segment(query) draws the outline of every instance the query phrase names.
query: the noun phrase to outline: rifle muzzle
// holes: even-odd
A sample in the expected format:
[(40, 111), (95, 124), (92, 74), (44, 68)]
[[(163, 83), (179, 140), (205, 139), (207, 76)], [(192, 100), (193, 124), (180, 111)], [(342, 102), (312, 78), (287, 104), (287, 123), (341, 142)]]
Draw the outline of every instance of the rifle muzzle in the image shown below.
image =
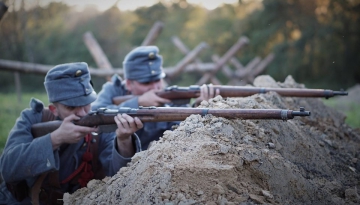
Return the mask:
[(298, 111), (293, 111), (292, 114), (294, 116), (310, 116), (311, 114), (311, 112), (309, 111), (305, 111), (305, 108), (304, 107), (300, 107), (300, 110)]
[(335, 91), (333, 92), (334, 96), (337, 95), (344, 95), (342, 96), (347, 95), (348, 95), (348, 92), (344, 91)]

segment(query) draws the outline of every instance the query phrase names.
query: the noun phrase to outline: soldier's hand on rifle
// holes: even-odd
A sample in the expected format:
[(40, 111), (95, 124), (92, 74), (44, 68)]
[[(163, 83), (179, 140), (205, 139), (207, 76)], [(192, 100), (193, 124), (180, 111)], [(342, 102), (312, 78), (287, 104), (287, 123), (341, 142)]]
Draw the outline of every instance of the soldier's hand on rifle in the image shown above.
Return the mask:
[(131, 135), (143, 127), (143, 123), (141, 122), (139, 118), (136, 117), (134, 118), (126, 114), (117, 114), (114, 118), (118, 128), (116, 131), (117, 143), (117, 149), (120, 155), (124, 156), (125, 157), (130, 157), (134, 155), (135, 153), (134, 147), (132, 143), (132, 140)]
[(201, 105), (200, 104), (203, 100), (207, 101), (212, 98), (220, 94), (220, 90), (218, 89), (214, 89), (212, 84), (207, 84), (209, 85), (203, 84), (200, 88), (200, 95), (195, 101), (195, 106)]
[(160, 106), (167, 103), (170, 103), (171, 101), (167, 99), (159, 97), (160, 96), (156, 95), (156, 90), (150, 90), (146, 92), (145, 93), (138, 97), (138, 102), (139, 106), (149, 107), (150, 106)]
[(119, 140), (126, 140), (135, 132), (143, 127), (143, 124), (138, 117), (136, 117), (134, 118), (126, 114), (117, 114), (114, 118), (118, 128), (116, 131), (116, 135)]
[(55, 131), (51, 133), (51, 138), (54, 151), (56, 149), (62, 144), (66, 143), (71, 144), (76, 143), (83, 139), (84, 138), (86, 134), (93, 132), (97, 132), (98, 129), (93, 127), (88, 127), (76, 125), (72, 122), (80, 119), (81, 118), (75, 115), (76, 114), (71, 114), (63, 120), (59, 128), (55, 130)]

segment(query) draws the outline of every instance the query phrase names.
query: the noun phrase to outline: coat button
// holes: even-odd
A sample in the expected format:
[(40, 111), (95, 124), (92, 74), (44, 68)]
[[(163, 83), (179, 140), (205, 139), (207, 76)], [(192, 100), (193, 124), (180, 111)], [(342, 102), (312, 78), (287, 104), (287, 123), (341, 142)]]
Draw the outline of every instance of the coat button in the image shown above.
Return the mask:
[(150, 58), (148, 59), (154, 59), (155, 57), (155, 53), (154, 52), (150, 52), (148, 57)]
[(77, 70), (75, 74), (76, 77), (81, 76), (82, 72), (81, 70)]

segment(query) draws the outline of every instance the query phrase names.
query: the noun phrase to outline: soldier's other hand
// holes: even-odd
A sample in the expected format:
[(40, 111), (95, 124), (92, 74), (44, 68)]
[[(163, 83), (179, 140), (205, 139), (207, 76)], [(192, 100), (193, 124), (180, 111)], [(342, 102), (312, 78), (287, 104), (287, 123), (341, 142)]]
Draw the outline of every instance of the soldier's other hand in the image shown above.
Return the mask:
[(117, 125), (116, 135), (119, 140), (127, 140), (135, 132), (143, 127), (143, 124), (138, 117), (136, 117), (134, 118), (126, 114), (119, 114), (113, 117)]
[(198, 106), (203, 100), (207, 101), (212, 98), (213, 98), (221, 93), (219, 89), (215, 89), (212, 84), (203, 84), (200, 88), (200, 95), (195, 101), (195, 105)]
[(171, 101), (167, 99), (163, 98), (160, 97), (156, 94), (157, 90), (150, 90), (146, 92), (143, 95), (139, 96), (138, 101), (139, 106), (149, 107), (150, 106), (162, 106), (163, 104), (170, 103)]

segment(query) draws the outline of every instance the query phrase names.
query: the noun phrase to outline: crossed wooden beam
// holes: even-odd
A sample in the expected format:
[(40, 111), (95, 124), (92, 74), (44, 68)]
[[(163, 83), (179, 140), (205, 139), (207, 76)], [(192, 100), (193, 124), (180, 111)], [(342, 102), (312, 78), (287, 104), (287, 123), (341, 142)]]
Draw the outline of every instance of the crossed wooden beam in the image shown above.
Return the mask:
[[(83, 39), (87, 47), (95, 61), (98, 67), (104, 70), (109, 71), (113, 71), (113, 68), (107, 57), (102, 49), (91, 32), (87, 32), (83, 35)], [(144, 40), (141, 45), (143, 46), (152, 45), (160, 34), (162, 30), (163, 26), (163, 22), (157, 21), (153, 26)], [(111, 76), (110, 74), (106, 76), (106, 78), (109, 82), (111, 80)]]
[[(209, 46), (204, 42), (200, 42), (192, 51), (177, 37), (173, 35), (172, 40), (173, 44), (185, 55), (174, 67), (164, 68), (166, 75), (165, 79), (167, 84), (171, 84), (172, 80), (184, 72), (198, 72), (203, 73), (202, 77), (196, 84), (201, 85), (210, 82), (213, 84), (222, 84), (216, 77), (216, 74), (221, 71), (229, 80), (228, 85), (243, 85), (248, 83), (252, 83), (255, 77), (265, 70), (267, 65), (274, 59), (274, 54), (270, 53), (263, 61), (260, 57), (256, 57), (245, 66), (242, 65), (234, 56), (237, 52), (249, 43), (249, 39), (243, 36), (239, 38), (237, 42), (221, 57), (215, 54), (211, 57), (213, 62), (209, 63), (202, 62), (198, 57), (201, 52)], [(123, 77), (123, 70), (120, 68), (113, 68), (101, 47), (97, 42), (95, 38), (91, 32), (86, 32), (83, 36), (83, 40), (95, 61), (99, 69), (89, 68), (91, 75), (103, 77), (110, 81), (112, 74), (117, 74)], [(45, 73), (54, 66), (6, 60), (0, 60), (0, 69), (16, 72), (34, 73), (41, 74), (47, 74)], [(158, 20), (153, 26), (144, 40), (141, 45), (153, 45), (163, 29), (163, 23)], [(233, 71), (226, 63), (231, 63), (235, 68)]]
[[(184, 71), (193, 72), (195, 71), (204, 73), (203, 77), (195, 84), (201, 85), (210, 81), (213, 84), (221, 84), (221, 82), (217, 79), (215, 75), (217, 72), (222, 71), (224, 75), (230, 79), (227, 85), (242, 85), (253, 82), (254, 78), (265, 70), (267, 65), (273, 60), (275, 54), (270, 54), (263, 60), (259, 57), (254, 58), (250, 63), (245, 66), (242, 65), (237, 59), (233, 57), (236, 53), (239, 50), (249, 43), (248, 38), (244, 37), (240, 37), (239, 39), (221, 58), (216, 54), (212, 56), (213, 63), (207, 64), (202, 63), (200, 59), (196, 59), (195, 63), (193, 65), (189, 65)], [(186, 54), (190, 52), (186, 45), (177, 37), (173, 35), (172, 41), (177, 48), (184, 54)], [(235, 72), (225, 63), (230, 62), (235, 68)]]

